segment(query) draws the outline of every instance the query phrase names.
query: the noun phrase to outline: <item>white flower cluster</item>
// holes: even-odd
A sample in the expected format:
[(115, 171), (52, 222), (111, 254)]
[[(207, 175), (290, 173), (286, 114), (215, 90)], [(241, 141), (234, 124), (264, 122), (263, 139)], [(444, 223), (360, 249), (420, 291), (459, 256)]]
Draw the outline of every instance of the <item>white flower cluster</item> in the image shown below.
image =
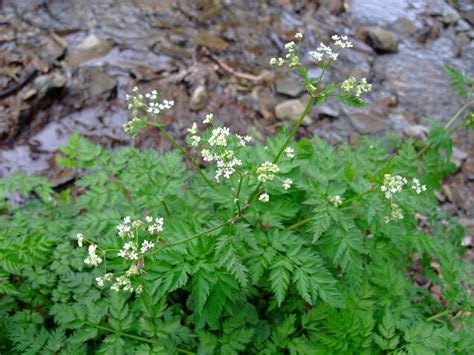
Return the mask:
[(88, 248), (88, 256), (84, 261), (85, 264), (90, 265), (97, 267), (98, 265), (102, 263), (102, 260), (96, 253), (97, 246), (93, 244), (90, 244)]
[(372, 85), (367, 83), (367, 82), (366, 78), (363, 78), (358, 81), (356, 80), (354, 76), (350, 76), (349, 78), (342, 83), (341, 88), (344, 92), (353, 94), (357, 97), (359, 97), (362, 93), (367, 92), (368, 92), (372, 89)]
[(229, 179), (235, 171), (235, 167), (242, 166), (242, 161), (236, 158), (233, 151), (226, 151), (220, 155), (215, 155), (218, 169), (217, 170), (215, 176), (216, 181), (220, 182), (220, 177), (223, 176), (227, 179)]
[(334, 35), (331, 37), (334, 41), (335, 46), (341, 49), (350, 48), (354, 47), (353, 46), (352, 42), (349, 41), (347, 36), (342, 36)]
[(385, 193), (385, 198), (390, 199), (392, 199), (395, 194), (401, 192), (406, 184), (407, 184), (407, 180), (403, 177), (398, 175), (393, 176), (389, 174), (385, 174), (384, 177), (384, 181), (382, 186), (381, 187), (381, 191)]
[(294, 149), (290, 147), (287, 147), (284, 151), (285, 155), (289, 158), (291, 159), (294, 158), (295, 154), (294, 153)]
[(235, 151), (226, 148), (234, 141), (228, 139), (234, 136), (237, 138), (237, 147), (245, 147), (253, 139), (249, 136), (243, 136), (236, 134), (235, 135), (230, 133), (230, 129), (226, 127), (215, 127), (213, 122), (214, 116), (211, 112), (204, 117), (203, 124), (211, 125), (212, 128), (210, 137), (206, 141), (197, 135), (198, 128), (195, 122), (188, 131), (191, 135), (191, 145), (197, 147), (200, 143), (204, 143), (205, 148), (201, 149), (201, 154), (204, 161), (211, 162), (216, 162), (217, 166), (215, 177), (216, 181), (219, 182), (222, 176), (229, 180), (236, 171), (237, 167), (242, 166), (242, 161), (236, 157)]
[(132, 223), (131, 218), (132, 217), (128, 216), (124, 218), (122, 223), (118, 225), (117, 224), (118, 235), (122, 238), (126, 237), (127, 236), (130, 238), (134, 237), (133, 236), (132, 227)]
[(78, 233), (76, 236), (78, 244), (79, 247), (83, 247), (84, 237), (82, 233)]
[[(314, 61), (319, 62), (326, 60), (334, 61), (338, 59), (339, 53), (323, 43), (321, 43), (316, 50), (309, 52)], [(349, 48), (353, 47), (352, 42), (348, 41), (347, 36), (343, 36), (333, 35), (332, 37), (334, 44), (337, 49), (342, 49)]]
[(138, 260), (139, 256), (138, 255), (138, 247), (136, 242), (132, 241), (130, 242), (126, 242), (122, 247), (122, 248), (117, 255), (127, 260)]
[[(145, 224), (142, 220), (136, 220), (132, 221), (131, 217), (128, 216), (124, 218), (122, 223), (117, 226), (119, 236), (122, 238), (126, 236), (130, 238), (134, 238), (136, 239), (123, 244), (122, 248), (117, 255), (127, 260), (139, 260), (146, 252), (154, 247), (154, 243), (147, 240), (144, 240), (139, 246), (138, 237), (138, 228)], [(151, 235), (154, 235), (163, 231), (164, 219), (161, 217), (154, 218), (150, 216), (146, 216), (145, 219), (147, 223), (146, 228), (147, 232)]]
[(211, 133), (211, 137), (209, 138), (208, 142), (211, 147), (218, 146), (223, 146), (223, 147), (227, 146), (227, 137), (229, 136), (230, 132), (229, 133), (229, 128), (225, 127), (218, 127), (213, 129)]
[(265, 203), (269, 201), (269, 195), (266, 193), (262, 193), (259, 197), (259, 199), (260, 201)]
[[(287, 62), (288, 62), (289, 67), (292, 68), (296, 67), (300, 64), (300, 60), (298, 54), (296, 50), (296, 45), (294, 41), (291, 41), (285, 44), (285, 48), (287, 52), (285, 56), (286, 60), (280, 57), (281, 58), (271, 58), (270, 63), (270, 65), (276, 65), (281, 66)], [(296, 33), (294, 38), (298, 41), (301, 41), (303, 37), (304, 36), (300, 33)]]
[(267, 161), (267, 162), (261, 164), (261, 166), (257, 168), (256, 173), (258, 181), (263, 182), (273, 181), (275, 175), (274, 174), (278, 173), (280, 169), (279, 169), (278, 165), (272, 163)]
[(427, 190), (427, 189), (426, 185), (421, 185), (419, 180), (416, 178), (413, 179), (412, 190), (413, 190), (418, 194)]
[(248, 144), (252, 139), (251, 137), (247, 135), (248, 136), (241, 136), (237, 134), (234, 135), (239, 139), (239, 141), (238, 145), (241, 147), (245, 147), (247, 142)]
[(288, 178), (284, 180), (283, 181), (282, 187), (285, 189), (283, 190), (287, 190), (291, 188), (293, 182), (290, 178)]
[(106, 282), (108, 282), (112, 281), (113, 274), (111, 273), (107, 273), (102, 277), (98, 277), (95, 279), (99, 287), (103, 287)]
[(342, 204), (342, 200), (340, 196), (338, 195), (334, 196), (329, 199), (329, 202), (335, 206), (336, 207), (337, 207)]
[(174, 100), (166, 100), (160, 101), (159, 95), (156, 89), (144, 95), (140, 94), (138, 88), (134, 87), (132, 91), (136, 95), (126, 95), (126, 100), (129, 102), (128, 107), (132, 114), (132, 120), (131, 120), (123, 125), (124, 132), (130, 132), (134, 129), (135, 125), (140, 123), (141, 121), (138, 117), (140, 110), (144, 110), (149, 113), (160, 114), (162, 111), (171, 109), (174, 105)]
[(402, 209), (400, 208), (398, 204), (394, 203), (391, 203), (391, 211), (390, 216), (386, 216), (384, 217), (384, 221), (385, 223), (389, 223), (391, 221), (399, 221), (403, 219), (404, 217)]
[(111, 286), (111, 290), (116, 291), (114, 292), (119, 292), (122, 287), (124, 291), (132, 293), (134, 291), (137, 293), (141, 293), (143, 289), (141, 285), (134, 289), (132, 285), (130, 277), (134, 275), (136, 275), (140, 273), (139, 269), (136, 266), (132, 265), (129, 270), (125, 273), (125, 275), (117, 277), (114, 282)]
[(211, 124), (213, 123), (213, 119), (214, 117), (212, 113), (210, 113), (206, 115), (204, 121), (203, 119), (203, 124)]
[(154, 234), (159, 233), (163, 231), (164, 219), (161, 217), (156, 217), (153, 222), (153, 217), (149, 216), (146, 216), (145, 218), (148, 223), (150, 224), (147, 229), (150, 234)]

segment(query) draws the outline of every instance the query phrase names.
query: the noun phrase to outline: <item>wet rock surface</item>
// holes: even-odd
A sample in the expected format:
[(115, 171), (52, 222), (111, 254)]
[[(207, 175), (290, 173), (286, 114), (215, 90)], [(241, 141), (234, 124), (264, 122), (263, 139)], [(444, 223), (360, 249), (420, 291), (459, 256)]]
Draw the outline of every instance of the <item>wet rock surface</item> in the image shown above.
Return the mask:
[[(268, 59), (282, 53), (284, 44), (297, 32), (304, 32), (303, 48), (308, 51), (338, 32), (353, 38), (354, 48), (344, 53), (328, 76), (328, 80), (342, 80), (351, 74), (367, 77), (373, 84), (373, 91), (368, 97), (369, 106), (361, 109), (344, 107), (332, 101), (313, 109), (303, 128), (303, 135), (317, 134), (332, 143), (351, 141), (361, 134), (398, 133), (418, 140), (426, 136), (426, 116), (446, 123), (464, 102), (452, 92), (442, 65), (451, 64), (474, 76), (474, 4), (468, 0), (458, 0), (455, 8), (444, 0), (341, 0), (256, 2), (247, 0), (227, 1), (148, 1), (130, 2), (114, 0), (81, 1), (5, 0), (0, 17), (0, 166), (0, 177), (21, 171), (31, 174), (46, 174), (59, 183), (73, 177), (58, 172), (54, 159), (58, 147), (66, 142), (72, 131), (77, 130), (92, 140), (110, 147), (131, 144), (129, 137), (121, 132), (121, 125), (128, 120), (124, 97), (135, 85), (145, 92), (156, 88), (164, 98), (173, 99), (177, 105), (162, 119), (174, 136), (183, 138), (189, 126), (209, 112), (243, 135), (258, 131), (271, 135), (283, 124), (299, 115), (307, 98), (302, 87), (283, 70), (269, 68)], [(460, 170), (445, 183), (454, 193), (444, 197), (450, 213), (461, 216), (474, 236), (474, 152), (472, 132), (459, 131), (454, 139), (458, 150), (453, 158)], [(167, 149), (168, 145), (156, 131), (147, 131), (136, 140), (139, 146)]]

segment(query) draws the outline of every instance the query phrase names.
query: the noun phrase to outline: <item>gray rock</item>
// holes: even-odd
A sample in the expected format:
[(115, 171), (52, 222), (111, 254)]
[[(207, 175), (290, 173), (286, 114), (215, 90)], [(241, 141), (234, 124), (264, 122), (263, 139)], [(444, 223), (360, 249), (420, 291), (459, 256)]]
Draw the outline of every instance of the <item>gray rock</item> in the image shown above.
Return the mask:
[(69, 88), (71, 95), (81, 99), (87, 99), (100, 96), (106, 99), (108, 99), (114, 96), (116, 92), (117, 80), (104, 72), (102, 68), (98, 67), (81, 67), (75, 74), (72, 82), (69, 86)]
[(366, 29), (369, 42), (371, 46), (375, 49), (380, 50), (386, 52), (398, 52), (398, 47), (399, 39), (397, 35), (390, 31), (378, 26), (370, 27)]
[(460, 20), (459, 20), (456, 26), (456, 31), (461, 32), (467, 32), (471, 30), (471, 25), (466, 21), (462, 19)]
[(67, 79), (61, 73), (57, 72), (52, 72), (52, 73), (44, 75), (39, 76), (34, 80), (33, 85), (36, 90), (38, 94), (38, 98), (44, 98), (48, 92), (53, 89), (58, 89), (63, 87), (67, 84)]
[(94, 34), (90, 34), (81, 42), (68, 54), (67, 58), (67, 62), (72, 65), (75, 66), (93, 59), (98, 58), (104, 55), (112, 49), (113, 45), (110, 41), (98, 37)]
[(345, 9), (343, 0), (322, 0), (320, 1), (321, 7), (322, 7), (326, 9), (331, 13), (333, 14), (337, 14), (344, 11), (344, 9)]
[(282, 94), (287, 95), (291, 97), (296, 97), (298, 96), (305, 90), (303, 86), (298, 83), (298, 81), (292, 78), (284, 77), (286, 78), (278, 79), (275, 82), (275, 86), (276, 92)]
[(417, 139), (422, 140), (426, 139), (429, 132), (429, 128), (423, 125), (415, 124), (417, 125), (412, 125), (404, 129), (403, 133), (407, 136), (413, 138)]
[(354, 128), (357, 132), (362, 134), (377, 133), (382, 131), (387, 128), (387, 123), (384, 118), (384, 114), (380, 112), (368, 109), (361, 109), (355, 110), (350, 113), (349, 108), (345, 108), (346, 113), (350, 121)]
[(432, 0), (428, 2), (427, 14), (433, 16), (442, 16), (442, 21), (446, 24), (451, 24), (455, 23), (460, 19), (460, 15), (455, 9), (450, 6), (443, 0)]
[(207, 105), (208, 99), (208, 94), (205, 86), (204, 85), (200, 85), (196, 87), (196, 88), (192, 93), (189, 105), (190, 109), (194, 111), (198, 111), (202, 109)]
[(417, 24), (413, 21), (406, 17), (401, 17), (403, 18), (398, 19), (393, 25), (394, 30), (398, 33), (404, 36), (410, 36), (416, 33), (418, 29), (418, 28)]
[(399, 107), (405, 111), (413, 114), (415, 119), (425, 116), (429, 116), (437, 118), (443, 118), (450, 117), (462, 106), (462, 102), (450, 88), (449, 80), (443, 67), (448, 58), (440, 54), (440, 50), (414, 52), (405, 52), (391, 55), (377, 56), (373, 65), (374, 76), (378, 81), (382, 82), (385, 90), (392, 93), (396, 94)]
[(39, 132), (34, 136), (32, 137), (30, 142), (35, 145), (37, 149), (42, 151), (51, 152), (56, 151), (60, 147), (67, 144), (69, 134), (63, 126), (56, 122), (51, 122)]
[(453, 147), (452, 158), (452, 162), (457, 166), (455, 167), (460, 168), (463, 162), (468, 158), (468, 154), (465, 152), (461, 150), (456, 147)]
[(400, 18), (406, 16), (408, 5), (409, 7), (408, 0), (352, 0), (349, 7), (351, 16), (356, 22), (364, 24), (383, 24), (388, 25), (393, 23)]
[(278, 120), (296, 120), (300, 117), (304, 110), (305, 106), (300, 100), (296, 99), (291, 99), (293, 100), (288, 100), (283, 102), (279, 104), (275, 107), (275, 114)]

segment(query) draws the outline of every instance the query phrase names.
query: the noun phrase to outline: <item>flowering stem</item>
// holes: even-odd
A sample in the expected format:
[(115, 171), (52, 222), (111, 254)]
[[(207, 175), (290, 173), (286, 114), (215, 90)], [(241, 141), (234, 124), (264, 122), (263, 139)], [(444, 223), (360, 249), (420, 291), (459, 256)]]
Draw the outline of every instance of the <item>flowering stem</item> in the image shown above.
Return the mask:
[(154, 127), (158, 127), (161, 132), (168, 139), (192, 164), (197, 171), (211, 188), (215, 188), (214, 187), (210, 179), (206, 176), (192, 156), (178, 143), (174, 140), (170, 134), (163, 128), (161, 124), (153, 124)]
[[(306, 117), (314, 103), (316, 99), (316, 97), (311, 96), (303, 112), (296, 123), (278, 152), (274, 159), (272, 163), (275, 164), (278, 162), (285, 149), (294, 137), (302, 123), (305, 117)], [(262, 185), (261, 181), (256, 188), (250, 196), (247, 203), (249, 203), (255, 198), (259, 191)]]
[[(473, 104), (474, 104), (474, 100), (472, 100), (468, 102), (463, 106), (462, 106), (460, 110), (454, 115), (451, 118), (445, 126), (445, 130), (448, 130), (450, 127), (459, 117), (467, 108)], [(432, 147), (432, 143), (430, 142), (424, 146), (418, 153), (416, 157), (418, 159), (426, 153), (426, 151)], [(456, 129), (450, 129), (449, 134), (455, 133), (453, 132), (462, 125), (457, 125), (459, 126), (455, 127)]]
[(244, 177), (244, 175), (241, 175), (236, 195), (236, 201), (238, 209), (239, 216), (241, 212), (240, 200), (239, 202), (240, 194)]
[(156, 250), (147, 254), (147, 256), (152, 256), (159, 253), (165, 249), (181, 244), (182, 244), (194, 239), (212, 232), (221, 228), (238, 220), (238, 218), (233, 218), (221, 224), (206, 230), (193, 235), (184, 239), (171, 243), (167, 244)]

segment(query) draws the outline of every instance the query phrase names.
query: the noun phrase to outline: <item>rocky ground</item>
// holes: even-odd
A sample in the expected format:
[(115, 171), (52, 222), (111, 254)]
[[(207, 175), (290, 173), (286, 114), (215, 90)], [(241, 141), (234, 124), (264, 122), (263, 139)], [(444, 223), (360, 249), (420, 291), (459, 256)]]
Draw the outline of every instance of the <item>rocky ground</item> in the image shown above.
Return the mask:
[[(256, 132), (272, 133), (285, 122), (298, 116), (307, 100), (295, 77), (269, 67), (269, 58), (283, 53), (283, 44), (299, 32), (306, 34), (302, 45), (310, 50), (336, 32), (352, 37), (355, 48), (343, 54), (329, 78), (344, 79), (351, 73), (367, 77), (373, 84), (368, 106), (361, 109), (347, 108), (332, 102), (313, 110), (304, 127), (303, 134), (317, 134), (331, 142), (357, 141), (359, 135), (392, 133), (420, 137), (426, 134), (426, 116), (446, 122), (464, 103), (450, 89), (442, 64), (454, 65), (474, 77), (474, 4), (468, 0), (451, 1), (435, 0), (323, 0), (317, 1), (189, 0), (131, 1), (109, 0), (68, 1), (50, 0), (5, 0), (0, 19), (0, 177), (19, 171), (31, 174), (47, 174), (54, 184), (64, 184), (74, 177), (54, 163), (58, 147), (66, 143), (69, 135), (75, 130), (95, 141), (111, 147), (130, 144), (129, 137), (122, 132), (121, 125), (128, 119), (124, 97), (136, 84), (142, 90), (158, 89), (164, 98), (173, 99), (177, 104), (163, 119), (174, 136), (182, 137), (193, 121), (199, 121), (208, 112), (212, 112), (221, 120), (243, 134), (258, 136)], [(448, 214), (459, 216), (470, 232), (463, 242), (472, 247), (474, 232), (474, 150), (472, 133), (461, 131), (456, 134), (455, 162), (459, 167), (458, 173), (448, 179), (438, 196)], [(155, 130), (139, 136), (138, 146), (168, 149), (168, 144)]]

